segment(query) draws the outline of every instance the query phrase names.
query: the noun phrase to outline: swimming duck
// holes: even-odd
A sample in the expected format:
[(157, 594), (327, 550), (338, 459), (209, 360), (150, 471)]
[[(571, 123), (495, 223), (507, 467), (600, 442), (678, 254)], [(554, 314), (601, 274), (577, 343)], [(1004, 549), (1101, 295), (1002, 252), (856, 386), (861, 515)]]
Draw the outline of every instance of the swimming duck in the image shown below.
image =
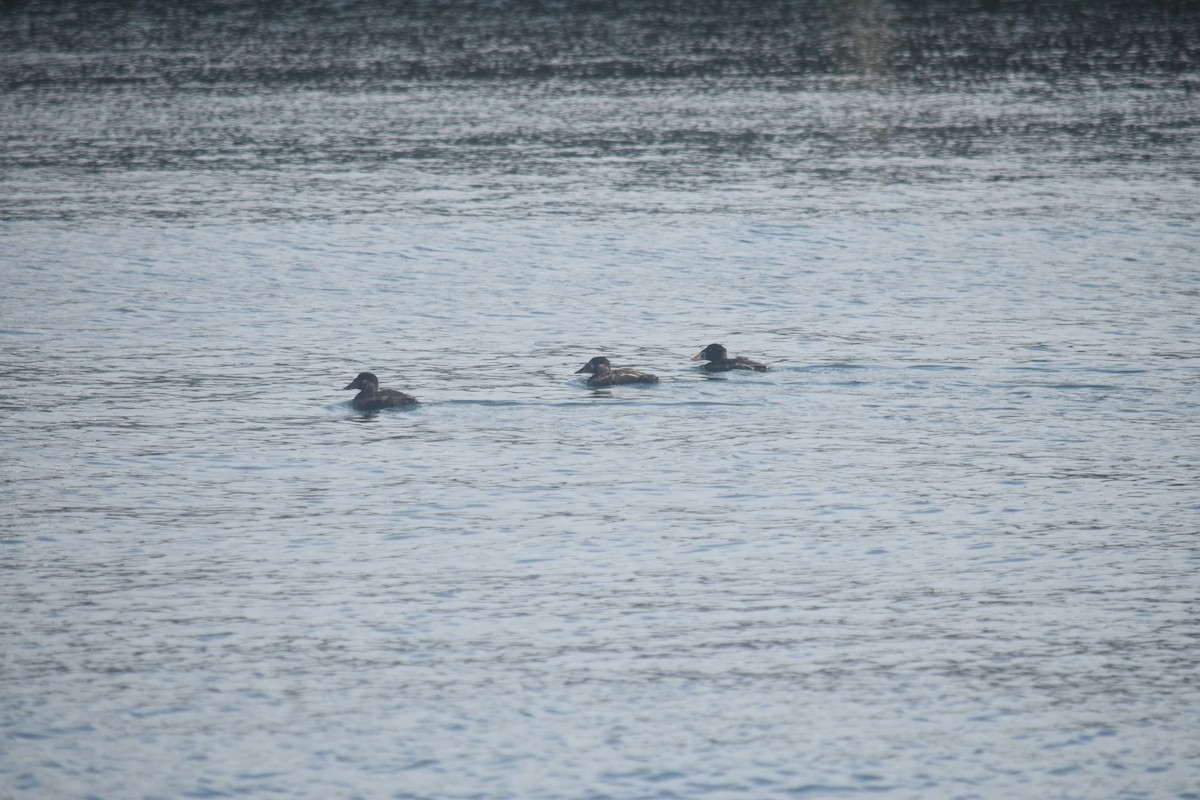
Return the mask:
[(394, 407), (410, 406), (419, 403), (414, 397), (392, 389), (380, 389), (378, 379), (372, 372), (361, 372), (344, 390), (358, 389), (358, 393), (351, 402), (354, 408), (361, 411), (371, 411)]
[(702, 369), (709, 372), (723, 372), (738, 369), (743, 370), (766, 371), (770, 368), (765, 364), (760, 363), (744, 357), (729, 358), (725, 347), (715, 343), (709, 345), (699, 353), (692, 357), (691, 361), (704, 360), (710, 363), (702, 364)]
[(639, 383), (653, 384), (659, 382), (659, 378), (655, 375), (628, 368), (613, 369), (608, 358), (601, 356), (597, 356), (588, 361), (583, 367), (576, 371), (576, 374), (585, 373), (593, 373), (587, 381), (588, 386), (595, 388), (624, 384)]

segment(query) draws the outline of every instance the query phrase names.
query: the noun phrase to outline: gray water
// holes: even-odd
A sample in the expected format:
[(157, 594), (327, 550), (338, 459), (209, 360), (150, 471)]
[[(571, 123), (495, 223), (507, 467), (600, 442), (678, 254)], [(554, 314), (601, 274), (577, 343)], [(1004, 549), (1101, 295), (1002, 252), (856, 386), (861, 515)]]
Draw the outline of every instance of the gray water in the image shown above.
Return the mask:
[[(0, 11), (0, 521), (0, 796), (7, 798), (347, 797), (438, 798), (1200, 798), (1198, 398), (1200, 386), (1200, 15), (1180, 4), (772, 3), (223, 4), (41, 3)], [(423, 401), (415, 411), (358, 414), (340, 387), (364, 369)], [(574, 370), (595, 354), (660, 375), (659, 385), (589, 390)], [(771, 372), (705, 375), (688, 359), (711, 341), (772, 364)]]

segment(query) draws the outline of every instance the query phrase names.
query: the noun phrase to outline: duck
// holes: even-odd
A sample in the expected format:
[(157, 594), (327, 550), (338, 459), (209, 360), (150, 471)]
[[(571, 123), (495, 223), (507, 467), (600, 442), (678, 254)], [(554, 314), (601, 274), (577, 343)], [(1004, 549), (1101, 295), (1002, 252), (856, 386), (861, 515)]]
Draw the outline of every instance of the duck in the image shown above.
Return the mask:
[(721, 372), (733, 370), (749, 370), (764, 372), (769, 369), (768, 365), (741, 356), (732, 358), (729, 357), (726, 349), (723, 345), (714, 343), (709, 345), (690, 359), (694, 361), (703, 360), (707, 362), (700, 367), (707, 372)]
[(593, 373), (587, 380), (587, 386), (595, 388), (626, 384), (641, 383), (650, 384), (659, 383), (659, 378), (655, 375), (628, 368), (613, 368), (609, 359), (603, 356), (598, 356), (589, 360), (583, 367), (576, 371), (576, 374), (585, 373)]
[(344, 390), (358, 389), (358, 393), (351, 401), (352, 406), (358, 411), (373, 411), (386, 408), (401, 407), (416, 405), (418, 401), (414, 397), (396, 390), (379, 388), (379, 381), (375, 374), (368, 372), (360, 372), (352, 382), (345, 386)]

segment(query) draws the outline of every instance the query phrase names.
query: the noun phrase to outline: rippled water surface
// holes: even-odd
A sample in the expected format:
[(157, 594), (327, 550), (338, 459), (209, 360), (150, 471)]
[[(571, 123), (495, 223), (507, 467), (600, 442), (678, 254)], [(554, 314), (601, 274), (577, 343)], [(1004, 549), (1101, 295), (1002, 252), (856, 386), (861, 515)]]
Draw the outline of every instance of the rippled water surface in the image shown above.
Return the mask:
[[(0, 375), (0, 797), (785, 798), (1200, 798), (1200, 543), (1200, 228), (1199, 15), (1180, 4), (866, 3), (255, 4), (23, 3), (0, 10)], [(358, 414), (340, 387), (366, 368), (423, 402), (413, 411)], [(660, 384), (589, 390), (575, 370), (595, 354), (660, 375)], [(711, 341), (771, 363), (771, 372), (705, 375), (688, 359)]]

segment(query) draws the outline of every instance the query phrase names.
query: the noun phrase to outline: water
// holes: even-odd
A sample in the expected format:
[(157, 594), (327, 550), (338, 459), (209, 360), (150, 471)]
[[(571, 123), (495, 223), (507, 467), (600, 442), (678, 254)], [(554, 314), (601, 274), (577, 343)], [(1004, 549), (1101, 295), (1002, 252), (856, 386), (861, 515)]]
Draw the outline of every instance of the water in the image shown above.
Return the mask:
[[(0, 13), (0, 338), (0, 439), (2, 443), (0, 797), (811, 798), (1200, 797), (1197, 588), (1200, 237), (1196, 227), (1200, 28), (1195, 10), (1120, 4), (1058, 6), (858, 4), (653, 4), (223, 5), (183, 11), (151, 4), (25, 4)], [(423, 400), (415, 411), (358, 415), (340, 388), (363, 368)], [(660, 384), (589, 391), (573, 371), (595, 354), (660, 374)], [(711, 341), (773, 364), (771, 373), (706, 376), (687, 359)]]

